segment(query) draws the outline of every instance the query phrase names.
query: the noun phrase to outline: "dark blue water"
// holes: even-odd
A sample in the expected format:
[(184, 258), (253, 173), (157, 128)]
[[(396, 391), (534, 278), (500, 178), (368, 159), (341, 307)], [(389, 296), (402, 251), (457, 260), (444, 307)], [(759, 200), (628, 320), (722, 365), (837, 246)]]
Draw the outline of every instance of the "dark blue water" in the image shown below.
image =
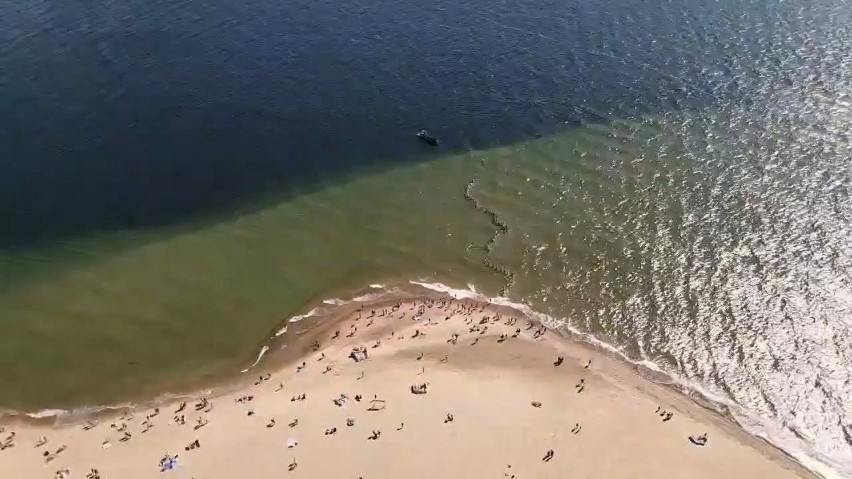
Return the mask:
[[(8, 248), (99, 231), (169, 224), (225, 210), (261, 194), (279, 194), (331, 178), (348, 170), (420, 157), (424, 151), (411, 134), (424, 126), (442, 139), (445, 150), (488, 146), (551, 132), (584, 121), (599, 121), (712, 103), (720, 91), (717, 86), (734, 78), (729, 64), (748, 62), (754, 53), (738, 32), (743, 15), (783, 14), (790, 7), (693, 2), (673, 8), (668, 2), (445, 1), (430, 2), (363, 0), (351, 2), (313, 1), (102, 1), (70, 2), (11, 0), (0, 5), (0, 218), (0, 247)], [(742, 94), (734, 85), (727, 92)]]

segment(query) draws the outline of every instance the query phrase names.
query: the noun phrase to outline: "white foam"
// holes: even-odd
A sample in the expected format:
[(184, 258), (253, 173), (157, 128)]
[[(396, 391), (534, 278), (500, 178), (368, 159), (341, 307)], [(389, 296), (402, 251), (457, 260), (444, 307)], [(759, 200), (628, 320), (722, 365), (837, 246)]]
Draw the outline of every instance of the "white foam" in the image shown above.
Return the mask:
[(318, 312), (318, 308), (313, 308), (313, 309), (306, 313), (301, 315), (297, 315), (292, 317), (288, 320), (289, 323), (293, 323), (298, 322), (306, 318), (311, 317), (317, 314)]
[(240, 372), (244, 373), (248, 371), (258, 364), (262, 358), (269, 349), (269, 347), (267, 346), (263, 346), (260, 351), (255, 362), (250, 366)]
[(27, 413), (26, 416), (36, 419), (41, 419), (45, 418), (52, 417), (62, 416), (70, 414), (70, 411), (62, 409), (46, 409), (31, 413)]
[(353, 298), (352, 302), (360, 302), (358, 303), (370, 302), (376, 300), (384, 295), (384, 293), (368, 293), (363, 295)]

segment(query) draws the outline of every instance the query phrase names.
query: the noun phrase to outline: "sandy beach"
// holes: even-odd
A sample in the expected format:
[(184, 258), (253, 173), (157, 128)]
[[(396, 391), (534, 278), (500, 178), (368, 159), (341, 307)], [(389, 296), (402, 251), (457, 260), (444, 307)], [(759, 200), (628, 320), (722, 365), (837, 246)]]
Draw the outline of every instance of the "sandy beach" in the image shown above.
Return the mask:
[(473, 478), (771, 478), (775, 479), (815, 477), (787, 456), (677, 392), (644, 379), (631, 367), (498, 306), (448, 298), (415, 300), (366, 306), (342, 319), (317, 326), (301, 339), (306, 346), (303, 356), (274, 371), (250, 370), (244, 383), (212, 393), (63, 426), (7, 421), (0, 436), (0, 477), (7, 478), (252, 478)]

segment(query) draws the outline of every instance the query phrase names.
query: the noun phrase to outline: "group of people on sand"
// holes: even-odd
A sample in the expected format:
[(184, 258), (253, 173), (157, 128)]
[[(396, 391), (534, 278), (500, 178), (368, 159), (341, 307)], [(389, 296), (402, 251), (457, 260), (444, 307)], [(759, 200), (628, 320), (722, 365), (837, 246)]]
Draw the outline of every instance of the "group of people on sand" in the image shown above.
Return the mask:
[(662, 418), (662, 422), (667, 422), (671, 420), (673, 418), (674, 414), (671, 412), (664, 410), (659, 406), (658, 406), (656, 411), (655, 412)]
[[(469, 332), (475, 336), (472, 344), (476, 344), (480, 337), (490, 333), (496, 335), (489, 327), (499, 323), (512, 328), (519, 322), (517, 318), (494, 313), (478, 316), (485, 312), (486, 305), (445, 299), (413, 301), (407, 311), (401, 311), (403, 304), (399, 303), (379, 310), (371, 310), (367, 319), (368, 328), (379, 318), (395, 316), (402, 319), (410, 312), (412, 321), (427, 320), (418, 324), (424, 331), (418, 328), (407, 338), (405, 334), (396, 335), (396, 339), (413, 339), (425, 337), (428, 326), (436, 326), (441, 322), (432, 322), (436, 314), (427, 312), (432, 308), (450, 313), (443, 318), (446, 322), (456, 315), (463, 315)], [(347, 356), (356, 363), (370, 359), (367, 347), (363, 345), (354, 345)], [(126, 411), (119, 425), (114, 423), (110, 426), (117, 432), (122, 434), (121, 442), (129, 441), (132, 436), (127, 430), (127, 424), (123, 421), (132, 419), (133, 415)], [(178, 465), (178, 456), (165, 455), (158, 463), (159, 470), (163, 472), (175, 469)], [(529, 320), (525, 331), (535, 330), (531, 333), (534, 340), (548, 332), (544, 327)], [(195, 412), (206, 413), (213, 409), (212, 401), (202, 397), (194, 406)], [(429, 382), (410, 384), (409, 389), (413, 395), (425, 395), (429, 389)], [(174, 424), (185, 425), (185, 417), (182, 413), (188, 404), (183, 401), (175, 412)], [(368, 407), (368, 411), (378, 411), (385, 408), (385, 402), (374, 396)], [(502, 343), (512, 338), (517, 338), (522, 332), (521, 328), (514, 328), (514, 334), (501, 333), (496, 342)], [(698, 446), (707, 445), (707, 433), (697, 436), (689, 436), (689, 441)], [(153, 414), (148, 415), (143, 423), (143, 433), (153, 426), (152, 419), (159, 414), (159, 409), (155, 408)], [(15, 433), (11, 432), (0, 444), (1, 449), (14, 446)], [(334, 406), (343, 407), (350, 398), (346, 393), (332, 399)], [(665, 423), (673, 418), (673, 413), (658, 407), (656, 412)], [(234, 399), (236, 404), (244, 404), (252, 402), (255, 396), (247, 393)], [(184, 451), (192, 451), (202, 447), (198, 438), (184, 446)], [(540, 461), (547, 463), (555, 457), (554, 449), (548, 449)], [(268, 373), (259, 376), (254, 385), (259, 386), (271, 379), (272, 375)], [(366, 440), (375, 441), (380, 439), (382, 432), (374, 428)], [(199, 415), (194, 430), (207, 426), (207, 419)], [(63, 446), (53, 453), (45, 450), (45, 458), (49, 461), (64, 450)], [(581, 378), (575, 385), (576, 392), (582, 393), (586, 385), (585, 379)], [(455, 346), (461, 337), (458, 333), (452, 333), (447, 343)], [(566, 357), (558, 355), (552, 365), (556, 368), (563, 366)], [(291, 396), (290, 402), (306, 401), (306, 393)], [(96, 468), (86, 475), (86, 479), (101, 479)], [(337, 427), (328, 427), (323, 431), (326, 436), (335, 435), (338, 431)], [(67, 469), (57, 471), (57, 478), (67, 478), (71, 472)], [(455, 419), (453, 413), (447, 413), (443, 420), (444, 424), (452, 423)], [(352, 323), (348, 338), (354, 337), (359, 328)], [(570, 432), (577, 435), (583, 427), (576, 422)], [(372, 339), (372, 350), (382, 346), (382, 340)], [(355, 418), (347, 417), (345, 423), (347, 427), (355, 426)], [(301, 372), (306, 369), (307, 363), (303, 360), (295, 371)], [(295, 418), (288, 424), (291, 429), (299, 425), (299, 419)], [(47, 438), (42, 436), (36, 446), (41, 447), (47, 444)], [(298, 466), (295, 457), (287, 469), (292, 471)], [(330, 340), (339, 340), (341, 331), (336, 330)], [(319, 351), (321, 342), (317, 341), (312, 344), (313, 351)], [(267, 429), (275, 426), (275, 419), (271, 418), (266, 424)], [(541, 408), (542, 402), (532, 401), (532, 407)], [(86, 430), (96, 427), (92, 421), (86, 423)], [(328, 364), (323, 373), (331, 372), (334, 365)], [(362, 396), (357, 394), (353, 396), (355, 402), (361, 402)], [(324, 361), (326, 357), (323, 351), (316, 361)], [(402, 431), (406, 424), (401, 422), (396, 431)], [(359, 310), (355, 323), (362, 318), (362, 311)], [(440, 363), (447, 363), (448, 356), (444, 355)], [(283, 389), (283, 383), (278, 385), (277, 392)], [(425, 358), (422, 352), (415, 360)], [(591, 363), (590, 359), (584, 368), (589, 369)], [(388, 339), (393, 339), (395, 333), (391, 332)], [(358, 379), (364, 378), (362, 372)], [(105, 449), (109, 444), (105, 441)], [(439, 318), (445, 315), (441, 312)], [(251, 409), (249, 415), (255, 412)]]
[(176, 469), (178, 465), (178, 455), (171, 456), (167, 454), (159, 461), (158, 467), (160, 468), (160, 472), (165, 472), (171, 470)]

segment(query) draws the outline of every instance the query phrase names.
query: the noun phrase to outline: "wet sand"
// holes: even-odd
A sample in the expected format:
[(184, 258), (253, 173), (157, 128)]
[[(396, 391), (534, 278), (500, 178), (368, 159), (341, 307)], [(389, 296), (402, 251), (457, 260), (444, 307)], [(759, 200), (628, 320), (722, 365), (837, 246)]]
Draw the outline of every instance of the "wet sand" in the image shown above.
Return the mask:
[[(318, 327), (299, 340), (307, 345), (304, 356), (273, 372), (248, 371), (251, 381), (205, 397), (199, 394), (182, 405), (176, 401), (71, 425), (8, 423), (0, 435), (0, 472), (11, 478), (52, 478), (66, 471), (71, 478), (221, 478), (248, 477), (363, 478), (432, 477), (533, 478), (795, 478), (814, 477), (787, 456), (677, 392), (642, 378), (629, 366), (564, 337), (502, 307), (447, 298), (369, 305), (347, 317)], [(708, 439), (703, 446), (690, 441), (704, 435)]]

